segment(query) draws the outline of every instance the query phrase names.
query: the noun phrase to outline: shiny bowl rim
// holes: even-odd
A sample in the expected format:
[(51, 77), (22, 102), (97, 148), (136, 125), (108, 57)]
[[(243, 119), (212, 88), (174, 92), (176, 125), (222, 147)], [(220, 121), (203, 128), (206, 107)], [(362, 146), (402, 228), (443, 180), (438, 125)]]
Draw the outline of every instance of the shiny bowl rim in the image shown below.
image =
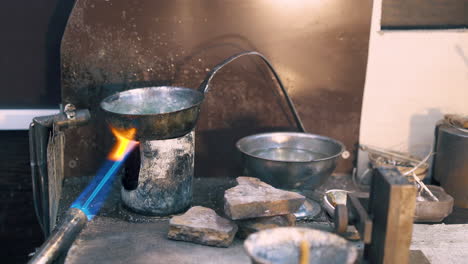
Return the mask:
[[(236, 148), (242, 153), (250, 157), (266, 161), (274, 162), (289, 163), (299, 164), (315, 162), (325, 161), (334, 159), (340, 156), (345, 151), (345, 147), (343, 143), (335, 139), (326, 136), (304, 132), (268, 132), (264, 133), (253, 134), (248, 136), (243, 137), (236, 142)], [(323, 158), (306, 161), (286, 161), (271, 159), (264, 158), (250, 153), (242, 149), (242, 142), (252, 138), (270, 136), (275, 135), (279, 135), (284, 134), (288, 135), (297, 136), (316, 139), (321, 139), (332, 142), (337, 145), (340, 146), (340, 150), (337, 154), (333, 155)]]
[[(167, 115), (176, 113), (180, 112), (196, 107), (200, 106), (203, 102), (205, 97), (204, 94), (194, 89), (184, 87), (172, 86), (149, 86), (147, 87), (142, 87), (134, 88), (114, 93), (108, 96), (101, 100), (100, 105), (99, 103), (101, 109), (106, 112), (117, 115), (137, 117), (143, 117), (161, 115)], [(114, 111), (107, 109), (104, 105), (105, 102), (110, 100), (111, 98), (125, 94), (138, 93), (142, 92), (145, 90), (150, 90), (156, 88), (160, 89), (163, 88), (167, 89), (186, 90), (191, 90), (201, 95), (200, 101), (192, 105), (175, 111), (160, 113), (140, 114), (122, 113)]]

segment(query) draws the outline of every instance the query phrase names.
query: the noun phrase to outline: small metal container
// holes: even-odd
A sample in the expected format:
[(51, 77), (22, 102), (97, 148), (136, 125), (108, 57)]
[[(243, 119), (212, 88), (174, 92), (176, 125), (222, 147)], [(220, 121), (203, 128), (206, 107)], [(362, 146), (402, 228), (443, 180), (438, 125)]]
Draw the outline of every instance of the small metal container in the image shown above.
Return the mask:
[(243, 164), (246, 175), (256, 177), (278, 188), (292, 190), (311, 190), (316, 188), (323, 184), (326, 179), (335, 170), (338, 159), (345, 149), (343, 143), (328, 137), (306, 133), (288, 132), (275, 132), (252, 135), (242, 138), (235, 145), (242, 154)]
[[(326, 191), (324, 196), (323, 197), (323, 206), (324, 208), (331, 217), (334, 217), (335, 207), (335, 203), (337, 204), (341, 204), (346, 205), (347, 195), (349, 191), (338, 189), (331, 189)], [(333, 196), (335, 201), (331, 201), (330, 196)]]
[(253, 263), (264, 264), (287, 264), (298, 263), (300, 252), (300, 243), (305, 240), (309, 246), (310, 257), (308, 263), (325, 264), (350, 264), (355, 263), (358, 256), (357, 248), (347, 241), (335, 234), (323, 231), (308, 228), (288, 227), (279, 227), (260, 231), (250, 235), (244, 243), (244, 247)]

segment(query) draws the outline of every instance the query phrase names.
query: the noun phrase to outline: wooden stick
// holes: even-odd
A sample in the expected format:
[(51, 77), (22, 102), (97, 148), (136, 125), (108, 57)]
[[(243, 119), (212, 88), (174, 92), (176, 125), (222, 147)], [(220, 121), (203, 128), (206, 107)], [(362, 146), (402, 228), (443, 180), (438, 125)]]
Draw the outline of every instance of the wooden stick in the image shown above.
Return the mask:
[(300, 256), (299, 263), (302, 264), (309, 264), (310, 245), (308, 241), (306, 240), (302, 240), (300, 243)]
[(421, 162), (420, 161), (420, 160), (413, 158), (408, 155), (406, 155), (394, 152), (390, 150), (385, 149), (373, 146), (360, 144), (362, 145), (360, 145), (361, 150), (387, 157), (388, 158), (395, 158), (410, 162), (417, 163)]
[(416, 175), (413, 171), (412, 175), (415, 181), (430, 195), (430, 197), (436, 201), (440, 201), (439, 200), (428, 188)]

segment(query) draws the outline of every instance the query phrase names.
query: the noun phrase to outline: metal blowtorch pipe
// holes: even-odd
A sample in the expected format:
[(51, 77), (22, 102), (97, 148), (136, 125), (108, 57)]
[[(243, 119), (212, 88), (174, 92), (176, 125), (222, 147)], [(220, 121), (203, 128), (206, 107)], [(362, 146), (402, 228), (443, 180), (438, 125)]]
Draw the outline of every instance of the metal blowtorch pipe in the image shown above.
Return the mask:
[(67, 251), (80, 232), (85, 226), (88, 221), (88, 219), (84, 212), (79, 209), (75, 208), (70, 208), (65, 214), (62, 222), (53, 232), (46, 241), (41, 247), (35, 254), (32, 259), (27, 263), (32, 264), (42, 264), (51, 263), (59, 256), (63, 253)]

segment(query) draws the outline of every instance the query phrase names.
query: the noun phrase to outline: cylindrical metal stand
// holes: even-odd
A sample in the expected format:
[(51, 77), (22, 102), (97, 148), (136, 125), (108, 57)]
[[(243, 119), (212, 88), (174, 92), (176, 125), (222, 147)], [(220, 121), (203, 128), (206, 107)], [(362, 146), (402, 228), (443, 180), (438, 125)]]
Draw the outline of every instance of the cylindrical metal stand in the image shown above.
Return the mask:
[(449, 124), (441, 123), (436, 128), (436, 137), (435, 152), (436, 152), (433, 163), (433, 176), (435, 180), (437, 180), (447, 193), (451, 195), (454, 199), (454, 203), (457, 207), (468, 208), (468, 140), (468, 134), (466, 130), (457, 128)]
[(190, 206), (192, 199), (192, 185), (194, 170), (194, 161), (195, 139), (194, 130), (186, 135), (178, 138), (165, 140), (143, 141), (140, 144), (141, 163), (140, 168), (137, 187), (133, 190), (122, 187), (121, 192), (122, 200), (124, 205), (131, 210), (146, 215), (163, 216), (178, 213), (185, 210)]
[(70, 208), (67, 212), (61, 224), (54, 231), (33, 257), (28, 263), (31, 264), (42, 264), (51, 263), (61, 254), (67, 251), (79, 233), (85, 226), (88, 220), (84, 212), (78, 209), (74, 208)]

